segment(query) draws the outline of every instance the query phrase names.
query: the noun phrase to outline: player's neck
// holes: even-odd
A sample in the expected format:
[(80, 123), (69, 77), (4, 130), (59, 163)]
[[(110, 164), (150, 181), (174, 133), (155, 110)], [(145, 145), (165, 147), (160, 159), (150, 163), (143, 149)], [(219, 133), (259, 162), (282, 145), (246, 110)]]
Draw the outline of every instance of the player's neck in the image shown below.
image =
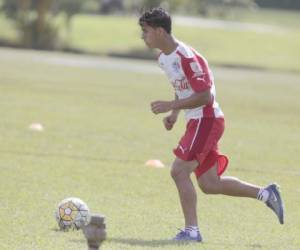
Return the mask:
[(159, 48), (162, 52), (163, 53), (167, 55), (168, 55), (175, 51), (178, 45), (178, 41), (171, 35), (169, 35), (165, 37), (162, 41)]

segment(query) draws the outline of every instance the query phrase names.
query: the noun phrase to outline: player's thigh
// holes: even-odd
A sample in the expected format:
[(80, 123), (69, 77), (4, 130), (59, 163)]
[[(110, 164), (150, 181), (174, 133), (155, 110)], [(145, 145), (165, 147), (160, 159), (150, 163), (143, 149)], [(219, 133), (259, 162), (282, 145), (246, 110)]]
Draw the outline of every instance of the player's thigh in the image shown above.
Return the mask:
[(177, 157), (176, 157), (172, 165), (171, 169), (171, 173), (172, 177), (181, 176), (189, 176), (195, 169), (199, 164), (198, 161), (195, 160), (191, 161), (186, 161), (181, 159)]
[(218, 185), (220, 181), (220, 177), (218, 176), (217, 171), (218, 166), (216, 162), (215, 165), (209, 169), (207, 171), (197, 178), (198, 184), (202, 189), (208, 188), (212, 186)]

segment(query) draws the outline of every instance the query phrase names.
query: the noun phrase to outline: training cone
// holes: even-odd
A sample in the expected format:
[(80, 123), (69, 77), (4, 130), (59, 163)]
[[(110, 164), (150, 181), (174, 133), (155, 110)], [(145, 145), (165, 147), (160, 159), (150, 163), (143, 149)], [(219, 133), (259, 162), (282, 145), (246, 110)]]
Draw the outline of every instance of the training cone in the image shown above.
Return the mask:
[(156, 159), (151, 159), (153, 160), (148, 160), (145, 164), (145, 166), (149, 167), (158, 168), (164, 168), (165, 166), (160, 160)]
[(30, 123), (29, 130), (34, 131), (38, 131), (39, 132), (44, 131), (44, 128), (42, 124), (38, 123), (32, 123), (31, 125)]

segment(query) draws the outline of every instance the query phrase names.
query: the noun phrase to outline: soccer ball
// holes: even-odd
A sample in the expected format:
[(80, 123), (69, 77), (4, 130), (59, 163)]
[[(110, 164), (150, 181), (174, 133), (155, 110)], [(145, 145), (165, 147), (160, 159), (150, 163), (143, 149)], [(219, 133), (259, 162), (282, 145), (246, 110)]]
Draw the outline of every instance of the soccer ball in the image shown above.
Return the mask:
[(77, 229), (77, 230), (88, 224), (90, 219), (90, 214), (89, 209), (85, 202), (78, 198), (72, 197), (71, 198), (67, 198), (63, 200), (59, 203), (55, 212), (55, 214), (56, 220), (60, 229), (66, 231), (70, 229)]

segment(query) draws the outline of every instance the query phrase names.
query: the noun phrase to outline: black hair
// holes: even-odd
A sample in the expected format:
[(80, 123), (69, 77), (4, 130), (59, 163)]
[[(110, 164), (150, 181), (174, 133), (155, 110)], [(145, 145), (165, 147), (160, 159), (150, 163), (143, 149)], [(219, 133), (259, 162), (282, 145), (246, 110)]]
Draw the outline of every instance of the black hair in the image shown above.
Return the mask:
[(169, 34), (171, 33), (171, 29), (172, 23), (171, 18), (167, 11), (160, 7), (156, 8), (153, 8), (142, 13), (141, 17), (139, 18), (139, 22), (140, 26), (144, 26), (142, 25), (146, 24), (154, 28), (160, 27), (162, 28)]

